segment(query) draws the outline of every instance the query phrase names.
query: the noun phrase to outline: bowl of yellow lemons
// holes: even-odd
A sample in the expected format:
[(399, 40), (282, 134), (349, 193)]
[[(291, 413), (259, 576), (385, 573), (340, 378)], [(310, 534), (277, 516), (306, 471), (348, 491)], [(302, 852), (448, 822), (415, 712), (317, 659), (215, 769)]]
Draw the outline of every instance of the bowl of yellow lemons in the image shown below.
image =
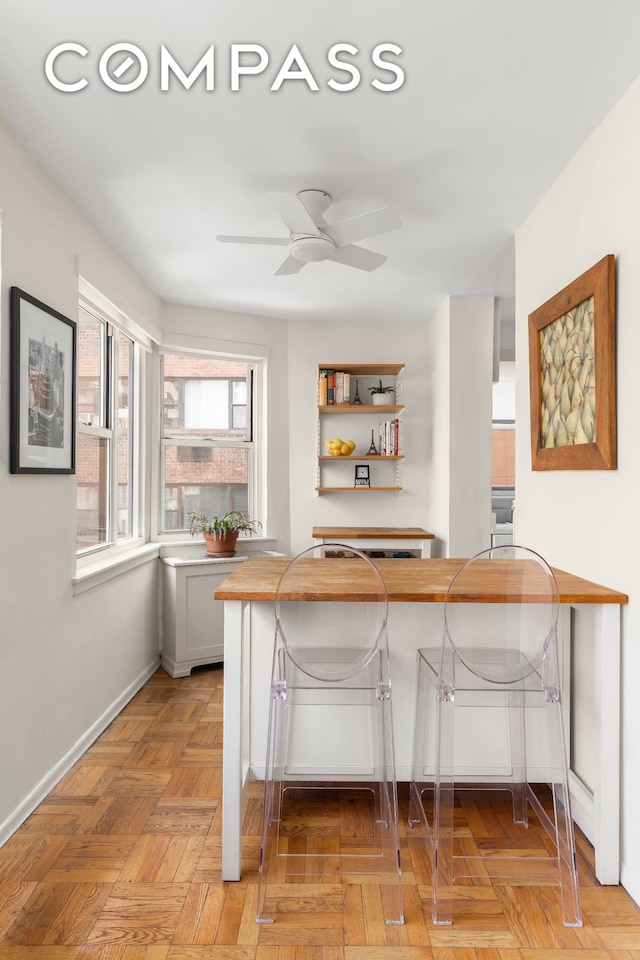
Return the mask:
[(336, 438), (326, 441), (325, 447), (329, 456), (349, 456), (355, 449), (355, 442), (351, 440), (343, 440), (340, 438)]

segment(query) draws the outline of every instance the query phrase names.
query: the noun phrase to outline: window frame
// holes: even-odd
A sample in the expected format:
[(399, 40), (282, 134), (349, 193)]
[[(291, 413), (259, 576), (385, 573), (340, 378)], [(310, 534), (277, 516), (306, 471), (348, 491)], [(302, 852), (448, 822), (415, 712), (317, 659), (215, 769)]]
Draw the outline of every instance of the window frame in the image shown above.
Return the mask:
[[(248, 513), (250, 517), (263, 523), (262, 536), (266, 536), (266, 520), (263, 507), (265, 500), (263, 490), (264, 439), (262, 435), (263, 421), (261, 409), (264, 401), (265, 359), (245, 356), (239, 353), (232, 355), (211, 350), (192, 349), (181, 347), (162, 346), (159, 351), (156, 417), (158, 432), (157, 486), (153, 537), (154, 541), (170, 543), (185, 540), (188, 536), (188, 528), (169, 530), (164, 528), (166, 483), (165, 478), (165, 451), (167, 447), (201, 447), (209, 449), (242, 449), (247, 451), (248, 478), (247, 493)], [(248, 426), (246, 439), (195, 436), (171, 437), (164, 436), (164, 356), (178, 356), (243, 363), (247, 365), (247, 414)], [(230, 376), (229, 403), (230, 418), (232, 415), (232, 384), (237, 377)]]
[[(141, 454), (144, 437), (143, 410), (144, 352), (147, 347), (135, 335), (124, 317), (114, 308), (105, 310), (81, 290), (77, 306), (102, 325), (101, 344), (101, 406), (104, 415), (102, 425), (83, 424), (76, 414), (76, 428), (78, 436), (85, 435), (108, 440), (106, 475), (106, 507), (105, 540), (76, 550), (78, 568), (96, 561), (98, 554), (102, 557), (135, 548), (145, 542), (142, 531), (144, 511), (144, 460)], [(130, 518), (130, 531), (126, 537), (118, 534), (118, 462), (119, 418), (118, 416), (120, 336), (130, 343), (128, 406), (129, 451), (128, 482), (130, 490), (127, 507)]]

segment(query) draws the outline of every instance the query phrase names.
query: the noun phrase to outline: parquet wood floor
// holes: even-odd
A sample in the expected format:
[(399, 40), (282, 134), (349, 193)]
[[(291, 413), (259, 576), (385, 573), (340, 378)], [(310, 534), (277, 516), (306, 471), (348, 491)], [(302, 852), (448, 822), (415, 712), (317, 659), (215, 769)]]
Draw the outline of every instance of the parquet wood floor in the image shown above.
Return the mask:
[[(430, 960), (640, 960), (640, 910), (621, 887), (600, 887), (593, 877), (591, 847), (581, 835), (579, 841), (584, 928), (567, 930), (560, 922), (556, 888), (495, 885), (488, 882), (456, 887), (455, 922), (450, 928), (435, 928), (430, 921), (430, 872), (422, 841), (403, 828), (402, 853), (406, 924), (398, 928), (384, 925), (375, 884), (283, 884), (280, 915), (274, 925), (255, 924), (261, 795), (259, 784), (250, 785), (245, 810), (243, 880), (225, 884), (220, 878), (222, 711), (222, 668), (196, 671), (189, 679), (173, 680), (159, 670), (0, 851), (0, 960)], [(461, 812), (474, 829), (507, 830), (494, 806), (486, 812), (474, 801)], [(402, 818), (406, 822), (407, 807), (402, 798)]]

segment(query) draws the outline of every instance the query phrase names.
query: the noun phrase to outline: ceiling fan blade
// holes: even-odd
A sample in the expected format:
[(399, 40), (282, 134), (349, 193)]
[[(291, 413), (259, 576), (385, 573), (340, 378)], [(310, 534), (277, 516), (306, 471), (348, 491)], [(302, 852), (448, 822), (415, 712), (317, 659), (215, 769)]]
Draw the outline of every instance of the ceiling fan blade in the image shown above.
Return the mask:
[(322, 228), (323, 232), (332, 238), (338, 247), (344, 246), (394, 229), (401, 225), (401, 219), (395, 211), (389, 208), (380, 208), (380, 209), (335, 223)]
[(215, 238), (220, 242), (231, 243), (256, 244), (285, 246), (289, 246), (289, 238), (256, 237), (248, 236), (239, 236), (219, 235)]
[(319, 231), (312, 218), (300, 199), (296, 195), (284, 194), (272, 194), (271, 199), (278, 212), (288, 229), (290, 233), (316, 236)]
[(386, 261), (387, 257), (378, 253), (359, 246), (348, 244), (348, 245), (336, 248), (331, 258), (331, 260), (359, 269), (367, 271), (371, 271), (379, 267)]
[(274, 275), (278, 276), (294, 274), (298, 272), (306, 265), (304, 261), (299, 260), (289, 255), (282, 263)]

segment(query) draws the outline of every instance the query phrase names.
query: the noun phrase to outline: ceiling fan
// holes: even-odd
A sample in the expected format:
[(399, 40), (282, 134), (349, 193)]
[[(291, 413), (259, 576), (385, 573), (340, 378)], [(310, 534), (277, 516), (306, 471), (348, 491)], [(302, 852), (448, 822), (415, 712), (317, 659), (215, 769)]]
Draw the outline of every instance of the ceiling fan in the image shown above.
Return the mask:
[(327, 224), (324, 217), (331, 203), (331, 196), (323, 190), (307, 189), (299, 192), (295, 195), (273, 194), (271, 199), (289, 231), (289, 238), (217, 235), (217, 240), (228, 243), (259, 244), (289, 246), (288, 255), (274, 274), (279, 276), (297, 273), (309, 262), (332, 260), (361, 270), (370, 271), (382, 265), (387, 258), (381, 254), (356, 245), (356, 242), (399, 227), (402, 223), (397, 213), (389, 208), (382, 208), (332, 224)]

